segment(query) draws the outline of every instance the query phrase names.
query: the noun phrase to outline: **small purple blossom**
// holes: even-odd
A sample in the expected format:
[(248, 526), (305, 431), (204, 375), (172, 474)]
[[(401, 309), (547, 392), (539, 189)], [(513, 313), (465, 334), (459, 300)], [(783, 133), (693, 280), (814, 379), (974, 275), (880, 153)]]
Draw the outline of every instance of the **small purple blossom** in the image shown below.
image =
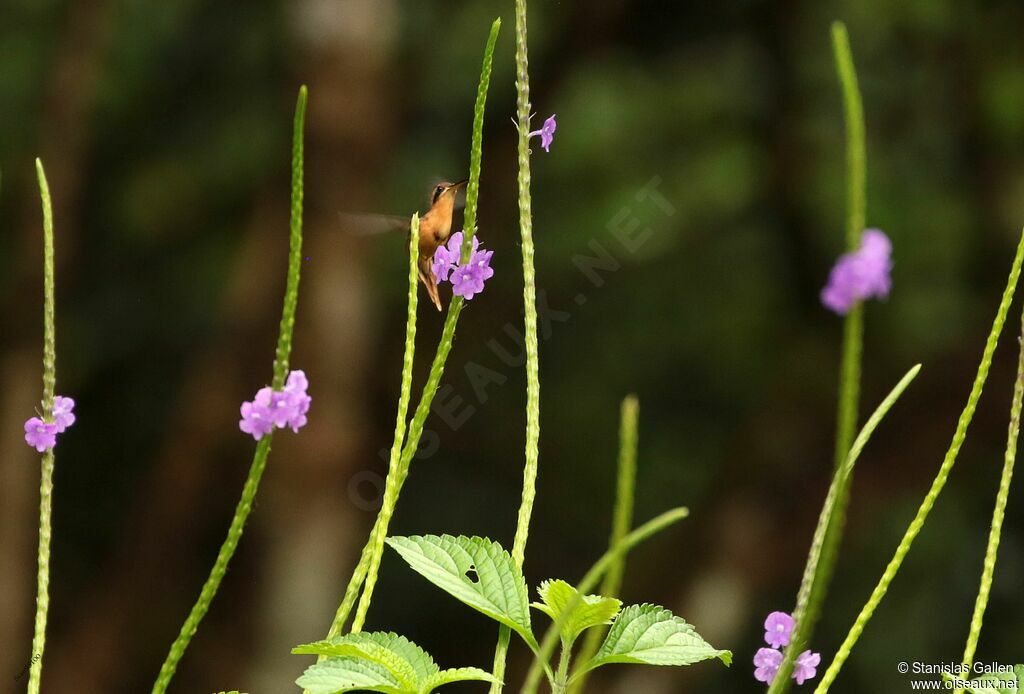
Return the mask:
[(27, 444), (35, 448), (39, 453), (52, 449), (56, 444), (57, 435), (62, 433), (74, 423), (76, 418), (73, 412), (75, 403), (73, 399), (68, 397), (56, 395), (50, 411), (52, 422), (48, 422), (39, 417), (31, 417), (24, 423), (25, 440)]
[(473, 237), (471, 256), (465, 264), (461, 263), (461, 251), (464, 240), (463, 232), (455, 232), (449, 239), (446, 245), (438, 247), (433, 258), (432, 270), (438, 282), (451, 281), (453, 293), (468, 300), (483, 290), (485, 281), (494, 275), (494, 271), (490, 266), (493, 251), (479, 249), (479, 238)]
[(468, 263), (460, 266), (453, 271), (451, 278), (454, 295), (463, 296), (466, 300), (470, 300), (478, 293), (483, 291), (485, 281), (494, 275), (494, 270), (489, 266), (494, 251), (476, 251), (472, 255)]
[(828, 282), (821, 292), (821, 301), (829, 309), (840, 315), (845, 315), (856, 302), (870, 298), (883, 298), (889, 295), (892, 283), (890, 275), (893, 264), (891, 257), (892, 245), (890, 239), (879, 229), (866, 229), (862, 234), (860, 247), (854, 252), (845, 254), (839, 258), (831, 271)]
[(63, 396), (55, 396), (52, 411), (54, 422), (57, 428), (57, 433), (62, 433), (76, 421), (76, 417), (73, 413), (75, 403), (72, 398)]
[(753, 661), (755, 668), (754, 676), (756, 680), (764, 683), (769, 684), (774, 680), (783, 659), (783, 655), (779, 650), (772, 648), (760, 648), (755, 655)]
[(545, 120), (541, 129), (529, 133), (527, 137), (531, 138), (539, 135), (541, 139), (541, 145), (545, 152), (549, 152), (557, 126), (556, 119), (556, 115), (553, 114)]
[(291, 413), (286, 423), (295, 433), (307, 423), (307, 414), (311, 404), (311, 397), (306, 392), (309, 384), (303, 370), (295, 370), (290, 373), (287, 379), (284, 392), (290, 401)]
[(798, 685), (802, 685), (806, 680), (813, 679), (816, 675), (816, 669), (822, 659), (819, 653), (813, 653), (809, 650), (805, 650), (796, 658), (792, 676), (796, 681)]
[(778, 648), (789, 645), (791, 636), (794, 626), (794, 619), (786, 612), (776, 611), (769, 614), (764, 623), (766, 643), (773, 648)]
[(253, 401), (244, 401), (240, 408), (241, 418), (239, 428), (244, 432), (251, 435), (258, 441), (265, 435), (270, 433), (274, 427), (274, 420), (272, 410), (272, 391), (268, 386), (258, 391)]
[(280, 392), (268, 387), (261, 388), (252, 401), (245, 401), (240, 407), (241, 418), (239, 425), (240, 430), (251, 435), (258, 441), (274, 429), (288, 427), (297, 433), (299, 429), (307, 423), (307, 415), (311, 402), (311, 397), (307, 394), (308, 380), (302, 370), (296, 370), (289, 374), (284, 388)]
[[(459, 265), (464, 237), (462, 231), (452, 234), (449, 238), (447, 244), (439, 246), (436, 250), (433, 259), (432, 269), (438, 282), (448, 281), (450, 273)], [(474, 236), (472, 243), (472, 251), (476, 252), (479, 246), (479, 240)]]
[(25, 439), (26, 443), (34, 448), (41, 453), (46, 451), (54, 447), (56, 443), (56, 437), (58, 433), (57, 425), (54, 423), (48, 423), (37, 417), (32, 417), (26, 421), (24, 425)]

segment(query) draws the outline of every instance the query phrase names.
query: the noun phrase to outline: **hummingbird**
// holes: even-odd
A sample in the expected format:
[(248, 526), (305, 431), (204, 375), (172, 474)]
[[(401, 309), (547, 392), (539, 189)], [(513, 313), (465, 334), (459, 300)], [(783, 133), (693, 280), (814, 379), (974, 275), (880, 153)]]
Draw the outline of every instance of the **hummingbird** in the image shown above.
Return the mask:
[[(445, 181), (437, 183), (430, 191), (430, 208), (420, 219), (419, 230), (418, 276), (432, 302), (439, 311), (443, 310), (437, 287), (437, 279), (432, 270), (432, 260), (437, 248), (446, 243), (452, 232), (453, 218), (457, 205), (458, 195), (468, 183), (468, 179), (453, 183)], [(365, 233), (375, 233), (384, 231), (403, 230), (408, 235), (410, 218), (391, 215), (354, 215), (341, 213), (340, 217), (343, 225), (351, 229), (359, 229)]]
[(468, 179), (456, 183), (444, 182), (438, 183), (431, 192), (431, 207), (419, 221), (419, 279), (424, 285), (431, 300), (440, 312), (442, 307), (437, 287), (437, 279), (432, 270), (432, 260), (436, 249), (447, 241), (451, 233), (452, 223), (457, 193), (468, 183)]

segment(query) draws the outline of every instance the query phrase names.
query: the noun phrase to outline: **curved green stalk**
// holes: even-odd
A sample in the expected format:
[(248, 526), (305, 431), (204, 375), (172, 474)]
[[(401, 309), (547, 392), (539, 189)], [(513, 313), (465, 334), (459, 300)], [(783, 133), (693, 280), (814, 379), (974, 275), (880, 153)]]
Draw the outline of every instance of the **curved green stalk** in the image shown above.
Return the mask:
[(378, 570), (387, 530), (398, 499), (399, 468), (406, 427), (412, 382), (418, 300), (419, 218), (417, 214), (412, 217), (410, 228), (409, 280), (406, 336), (400, 394), (393, 444), (390, 452), (389, 471), (379, 515), (380, 522), (375, 524), (369, 543), (370, 551), (364, 590), (353, 621), (352, 632), (361, 631), (377, 579)]
[[(341, 634), (365, 580), (370, 573), (376, 573), (382, 555), (374, 550), (377, 538), (386, 539), (391, 513), (407, 476), (411, 462), (418, 448), (424, 425), (443, 374), (445, 365), (453, 344), (455, 329), (464, 304), (464, 298), (455, 295), (451, 301), (437, 349), (428, 378), (408, 429), (408, 435), (398, 465), (390, 471), (385, 493), (389, 484), (392, 488), (391, 512), (379, 513), (367, 543), (346, 588), (345, 595), (328, 632), (328, 638)], [(501, 23), (497, 18), (491, 27), (485, 50), (474, 111), (469, 180), (467, 187), (464, 221), (464, 255), (471, 246), (476, 227), (482, 154), (483, 121), (495, 47)], [(364, 595), (367, 610), (372, 598), (372, 587), (368, 598)]]
[(1022, 234), (1005, 290), (987, 341), (968, 400), (960, 416), (954, 436), (938, 472), (928, 492), (900, 542), (892, 559), (887, 566), (867, 602), (862, 609), (815, 691), (816, 694), (825, 694), (834, 681), (857, 641), (888, 589), (916, 537), (919, 533), (944, 486), (953, 467), (966, 436), (990, 369), (991, 361), (1015, 291), (1024, 257), (1024, 232)]
[(1004, 458), (1004, 463), (994, 508), (979, 590), (973, 612), (970, 629), (962, 661), (969, 670), (973, 662), (993, 579), (1002, 528), (1015, 462), (1024, 388), (1024, 318), (1022, 318), (1022, 335), (1018, 363), (1018, 369), (1011, 406), (1007, 442)]
[[(527, 392), (525, 458), (521, 502), (517, 518), (517, 526), (511, 554), (518, 567), (522, 568), (536, 491), (536, 481), (538, 466), (539, 424), (539, 371), (534, 251), (532, 230), (530, 154), (529, 140), (530, 124), (529, 78), (527, 40), (527, 0), (516, 0), (516, 65), (518, 152), (518, 195), (524, 286), (523, 291), (526, 358)], [(503, 686), (507, 651), (511, 635), (510, 628), (501, 626), (491, 671), (495, 679), (490, 688), (491, 694), (501, 693)]]
[[(226, 538), (198, 598), (171, 647), (152, 689), (153, 694), (162, 694), (167, 688), (185, 651), (217, 592), (242, 535), (245, 523), (251, 510), (270, 451), (272, 435), (267, 433), (259, 442)], [(307, 99), (307, 91), (305, 85), (299, 90), (294, 121), (293, 139), (291, 203), (288, 274), (274, 363), (272, 387), (278, 391), (284, 386), (288, 371), (298, 294), (302, 257), (303, 156), (303, 133)]]
[[(637, 461), (639, 404), (636, 395), (629, 395), (621, 403), (620, 418), (618, 472), (612, 531), (608, 548), (614, 548), (628, 533), (632, 525)], [(620, 553), (605, 575), (598, 593), (605, 597), (619, 597), (627, 556)], [(595, 627), (587, 630), (584, 643), (576, 660), (579, 664), (589, 662), (598, 649), (608, 629)], [(570, 692), (578, 693), (584, 690), (587, 673), (581, 673), (570, 687)]]
[(795, 625), (790, 644), (785, 651), (785, 656), (769, 689), (769, 694), (782, 690), (789, 682), (796, 656), (803, 651), (810, 639), (807, 622), (802, 618), (817, 569), (825, 536), (840, 487), (848, 480), (861, 453), (880, 422), (920, 371), (919, 364), (911, 368), (872, 414), (853, 443), (846, 460), (833, 479), (822, 507), (810, 550), (801, 588), (794, 614)]
[[(29, 674), (28, 689), (29, 694), (38, 694), (40, 687), (49, 603), (49, 575), (54, 457), (54, 451), (51, 447), (42, 455), (41, 464), (39, 533), (37, 563), (37, 591), (31, 666)], [(44, 263), (44, 330), (42, 418), (51, 423), (56, 381), (54, 233), (50, 192), (41, 160), (37, 158), (36, 165), (43, 217)]]
[(623, 538), (616, 546), (609, 548), (585, 574), (576, 587), (578, 594), (565, 606), (557, 619), (553, 620), (541, 643), (525, 682), (521, 690), (521, 694), (535, 694), (545, 667), (551, 657), (559, 639), (561, 623), (575, 608), (582, 596), (594, 590), (600, 580), (613, 565), (639, 544), (655, 534), (688, 516), (690, 511), (685, 507), (679, 507), (663, 513), (640, 526)]
[[(812, 548), (800, 588), (794, 617), (798, 619), (806, 640), (811, 638), (832, 577), (844, 528), (850, 493), (851, 475), (842, 472), (853, 442), (857, 424), (864, 330), (864, 308), (862, 302), (856, 302), (844, 319), (837, 416), (833, 479), (830, 486), (829, 515), (820, 517)], [(844, 110), (847, 173), (845, 246), (847, 251), (855, 251), (866, 223), (866, 154), (864, 112), (851, 50), (845, 24), (834, 21), (831, 33), (835, 64), (842, 91)], [(770, 691), (774, 694), (783, 694), (792, 686), (788, 676), (776, 676)], [(791, 671), (794, 657), (800, 652), (790, 647), (780, 668), (784, 674)]]

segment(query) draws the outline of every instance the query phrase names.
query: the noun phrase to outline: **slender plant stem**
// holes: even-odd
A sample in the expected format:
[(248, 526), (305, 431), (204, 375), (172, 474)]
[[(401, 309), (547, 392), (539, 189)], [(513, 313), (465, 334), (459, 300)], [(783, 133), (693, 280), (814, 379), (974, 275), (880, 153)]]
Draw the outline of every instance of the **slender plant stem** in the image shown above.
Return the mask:
[[(540, 401), (534, 249), (532, 226), (530, 154), (529, 140), (530, 124), (530, 110), (527, 35), (527, 0), (516, 0), (516, 69), (518, 148), (518, 196), (524, 285), (523, 290), (526, 357), (527, 392), (525, 456), (521, 502), (518, 513), (512, 556), (517, 566), (522, 568), (536, 493), (538, 461)], [(499, 631), (492, 670), (495, 679), (490, 688), (491, 694), (499, 694), (503, 688), (507, 651), (511, 635), (510, 629), (503, 625)]]
[(1018, 362), (1018, 369), (1011, 406), (1006, 449), (1004, 457), (1004, 464), (995, 503), (979, 589), (976, 600), (962, 662), (969, 670), (973, 662), (990, 593), (997, 557), (1001, 534), (1015, 463), (1022, 405), (1024, 397), (1024, 317), (1022, 317), (1022, 334)]
[[(40, 689), (49, 602), (49, 582), (54, 455), (51, 447), (41, 457), (39, 537), (37, 565), (37, 591), (31, 666), (29, 674), (28, 689), (29, 694), (38, 694)], [(43, 365), (43, 419), (51, 423), (56, 381), (54, 235), (50, 193), (42, 162), (36, 158), (36, 167), (43, 214), (44, 264), (44, 338)]]
[(951, 443), (938, 472), (929, 490), (871, 595), (859, 614), (816, 689), (816, 694), (824, 694), (835, 680), (862, 632), (883, 598), (946, 483), (964, 441), (990, 370), (991, 362), (1017, 285), (1024, 256), (1024, 232), (1022, 234), (1004, 293), (987, 341), (969, 397), (961, 414)]
[(402, 449), (405, 435), (412, 382), (418, 298), (418, 280), (419, 216), (413, 215), (410, 226), (409, 281), (406, 335), (401, 386), (394, 438), (390, 454), (389, 471), (381, 508), (370, 542), (371, 548), (363, 592), (353, 621), (352, 632), (361, 632), (376, 582), (387, 530), (397, 502)]
[[(620, 413), (618, 472), (612, 531), (609, 542), (609, 548), (615, 547), (628, 533), (632, 527), (637, 465), (639, 403), (635, 395), (629, 395), (622, 401)], [(619, 597), (627, 556), (621, 553), (606, 573), (599, 589), (599, 594), (606, 597)], [(587, 663), (597, 651), (602, 640), (607, 632), (606, 628), (596, 627), (587, 630), (584, 642), (577, 659), (577, 663)], [(570, 692), (576, 694), (584, 690), (587, 673), (582, 673), (571, 683)]]
[[(837, 71), (842, 88), (846, 127), (847, 195), (846, 249), (851, 252), (858, 247), (866, 222), (866, 153), (864, 113), (850, 46), (845, 26), (837, 21), (832, 27), (832, 39)], [(864, 327), (864, 307), (859, 301), (845, 317), (844, 326), (834, 467), (838, 474), (850, 450), (857, 427)], [(819, 587), (814, 590), (802, 615), (812, 633), (831, 578), (843, 532), (850, 491), (848, 476), (838, 488), (835, 507), (825, 536), (819, 573), (815, 578)]]
[[(844, 318), (837, 415), (833, 478), (830, 486), (829, 513), (821, 516), (800, 588), (794, 616), (807, 640), (811, 638), (830, 584), (843, 534), (850, 493), (851, 475), (842, 473), (856, 431), (859, 400), (864, 328), (864, 306), (857, 301)], [(846, 28), (842, 22), (834, 22), (831, 31), (834, 59), (843, 97), (846, 146), (847, 191), (846, 197), (845, 249), (851, 252), (858, 247), (866, 222), (866, 150), (863, 106)], [(791, 685), (788, 675), (798, 651), (793, 640), (779, 669), (783, 676), (776, 676), (769, 691), (775, 694), (787, 692)]]
[[(389, 484), (392, 488), (391, 511), (379, 513), (359, 561), (346, 587), (345, 595), (328, 632), (328, 639), (341, 634), (366, 578), (371, 573), (376, 575), (382, 555), (374, 550), (377, 538), (386, 539), (390, 519), (402, 487), (408, 475), (411, 462), (417, 451), (425, 422), (441, 380), (446, 362), (451, 350), (458, 319), (464, 306), (463, 297), (455, 296), (451, 301), (435, 356), (425, 385), (408, 429), (408, 435), (397, 467), (390, 471), (385, 493)], [(501, 23), (497, 18), (491, 27), (485, 50), (474, 110), (473, 129), (470, 159), (470, 170), (464, 218), (464, 257), (467, 248), (471, 249), (476, 227), (482, 154), (483, 123), (494, 52)], [(372, 587), (368, 598), (364, 596), (367, 610), (372, 598)]]
[(569, 667), (571, 660), (572, 644), (563, 639), (560, 652), (559, 662), (555, 677), (553, 689), (552, 690), (554, 694), (563, 694), (567, 688), (567, 682), (569, 674)]
[[(638, 527), (623, 538), (616, 546), (609, 548), (585, 574), (576, 587), (577, 594), (563, 609), (557, 618), (553, 620), (540, 644), (540, 649), (535, 654), (535, 658), (520, 694), (535, 694), (539, 685), (541, 676), (544, 672), (545, 664), (549, 662), (559, 639), (562, 623), (572, 612), (584, 595), (595, 589), (601, 578), (620, 557), (626, 555), (636, 546), (655, 534), (688, 516), (690, 511), (685, 507), (679, 507), (663, 513)], [(581, 661), (581, 667), (587, 664)]]
[[(164, 661), (152, 690), (154, 694), (165, 692), (184, 653), (217, 592), (242, 535), (245, 523), (250, 513), (270, 451), (272, 435), (267, 433), (259, 442), (226, 538), (221, 547), (212, 569), (197, 599)], [(278, 391), (284, 386), (288, 371), (298, 294), (302, 257), (303, 152), (303, 134), (308, 90), (303, 85), (299, 90), (294, 121), (293, 138), (292, 176), (288, 274), (273, 369), (272, 387)]]
[[(806, 621), (799, 618), (807, 601), (816, 571), (825, 534), (840, 486), (849, 478), (860, 455), (880, 422), (920, 371), (921, 365), (915, 365), (904, 376), (869, 418), (855, 440), (843, 465), (833, 479), (820, 513), (804, 573), (804, 578), (794, 614), (796, 623), (786, 654), (769, 689), (770, 694), (783, 688), (790, 677), (796, 655), (802, 652), (809, 640)], [(804, 586), (808, 587), (805, 593)]]

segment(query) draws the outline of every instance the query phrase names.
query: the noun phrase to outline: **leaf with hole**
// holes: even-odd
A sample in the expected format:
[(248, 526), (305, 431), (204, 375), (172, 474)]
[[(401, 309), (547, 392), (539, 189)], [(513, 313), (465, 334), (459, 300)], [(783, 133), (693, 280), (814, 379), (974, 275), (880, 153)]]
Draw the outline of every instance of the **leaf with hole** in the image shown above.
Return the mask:
[(497, 543), (485, 538), (443, 535), (429, 536), (392, 537), (386, 541), (416, 571), (440, 588), (464, 603), (514, 630), (535, 650), (538, 646), (531, 629), (528, 594), (525, 579), (509, 554)]

